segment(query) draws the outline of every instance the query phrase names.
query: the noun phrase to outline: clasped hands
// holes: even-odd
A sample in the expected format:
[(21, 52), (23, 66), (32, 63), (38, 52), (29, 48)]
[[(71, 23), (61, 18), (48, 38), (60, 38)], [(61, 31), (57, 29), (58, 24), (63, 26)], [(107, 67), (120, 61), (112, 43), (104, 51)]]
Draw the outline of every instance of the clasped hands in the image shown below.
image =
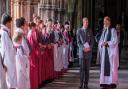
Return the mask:
[(109, 47), (108, 42), (103, 42), (101, 46), (101, 47), (105, 46), (103, 47)]
[(91, 51), (91, 48), (84, 48), (84, 52), (86, 53)]

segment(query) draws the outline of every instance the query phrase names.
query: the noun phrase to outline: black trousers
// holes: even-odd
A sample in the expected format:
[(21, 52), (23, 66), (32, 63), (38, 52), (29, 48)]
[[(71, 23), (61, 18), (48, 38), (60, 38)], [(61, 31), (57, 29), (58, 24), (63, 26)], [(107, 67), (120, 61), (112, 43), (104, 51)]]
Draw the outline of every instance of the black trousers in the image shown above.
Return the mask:
[(83, 84), (86, 85), (88, 85), (89, 77), (89, 73), (90, 69), (91, 59), (80, 59), (80, 85), (83, 86)]

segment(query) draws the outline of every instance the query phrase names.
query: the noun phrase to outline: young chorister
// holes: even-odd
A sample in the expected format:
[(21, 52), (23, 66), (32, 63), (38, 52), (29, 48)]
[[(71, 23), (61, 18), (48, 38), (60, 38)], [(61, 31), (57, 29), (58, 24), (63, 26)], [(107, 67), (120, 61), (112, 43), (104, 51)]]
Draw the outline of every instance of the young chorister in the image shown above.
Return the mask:
[[(10, 28), (12, 19), (8, 14), (3, 14), (1, 20), (1, 30), (0, 35), (1, 33), (1, 53), (3, 60), (4, 58), (3, 63), (5, 67), (6, 73), (6, 81), (8, 89), (16, 89), (17, 87), (17, 82), (16, 67), (16, 61), (15, 57), (16, 51), (13, 44), (11, 37), (10, 30), (11, 32)], [(4, 89), (3, 87), (2, 89)]]
[(6, 75), (5, 68), (3, 63), (3, 59), (1, 55), (1, 51), (0, 53), (0, 89), (7, 89), (6, 80)]
[(38, 83), (39, 85), (38, 76), (39, 78), (38, 73), (38, 65), (39, 59), (38, 52), (39, 54), (38, 47), (38, 43), (36, 29), (36, 24), (34, 22), (30, 22), (32, 23), (29, 23), (29, 31), (27, 37), (28, 40), (30, 45), (31, 50), (29, 62), (30, 62), (30, 79), (31, 89), (38, 89)]
[(24, 18), (22, 17), (17, 19), (16, 20), (16, 27), (17, 27), (15, 31), (14, 38), (14, 44), (17, 52), (16, 55), (16, 61), (17, 77), (17, 81), (18, 89), (30, 89), (30, 79), (29, 74), (30, 76), (30, 69), (29, 67), (30, 65), (28, 57), (29, 59), (29, 51), (30, 51), (28, 46), (27, 41), (25, 34), (25, 26), (26, 22)]
[(19, 32), (16, 32), (15, 36), (14, 37), (14, 45), (16, 49), (16, 66), (17, 80), (17, 86), (18, 84), (17, 88), (20, 89), (30, 89), (30, 81), (28, 73), (29, 69), (29, 61), (27, 55), (26, 55), (22, 45), (23, 33)]

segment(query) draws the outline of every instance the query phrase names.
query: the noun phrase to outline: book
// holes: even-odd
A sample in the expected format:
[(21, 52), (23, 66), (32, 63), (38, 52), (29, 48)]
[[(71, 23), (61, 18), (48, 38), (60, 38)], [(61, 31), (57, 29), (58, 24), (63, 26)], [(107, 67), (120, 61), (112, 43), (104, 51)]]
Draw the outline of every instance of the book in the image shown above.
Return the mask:
[(90, 48), (90, 46), (88, 42), (87, 41), (84, 45), (85, 48)]

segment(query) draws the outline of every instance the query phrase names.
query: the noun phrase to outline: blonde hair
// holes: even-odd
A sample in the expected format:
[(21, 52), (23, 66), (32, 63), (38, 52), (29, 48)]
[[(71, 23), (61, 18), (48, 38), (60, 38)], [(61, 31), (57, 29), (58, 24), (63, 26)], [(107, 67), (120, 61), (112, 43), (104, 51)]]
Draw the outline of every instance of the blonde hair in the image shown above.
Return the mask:
[(86, 21), (88, 21), (88, 19), (89, 18), (85, 17), (83, 18), (83, 22)]

